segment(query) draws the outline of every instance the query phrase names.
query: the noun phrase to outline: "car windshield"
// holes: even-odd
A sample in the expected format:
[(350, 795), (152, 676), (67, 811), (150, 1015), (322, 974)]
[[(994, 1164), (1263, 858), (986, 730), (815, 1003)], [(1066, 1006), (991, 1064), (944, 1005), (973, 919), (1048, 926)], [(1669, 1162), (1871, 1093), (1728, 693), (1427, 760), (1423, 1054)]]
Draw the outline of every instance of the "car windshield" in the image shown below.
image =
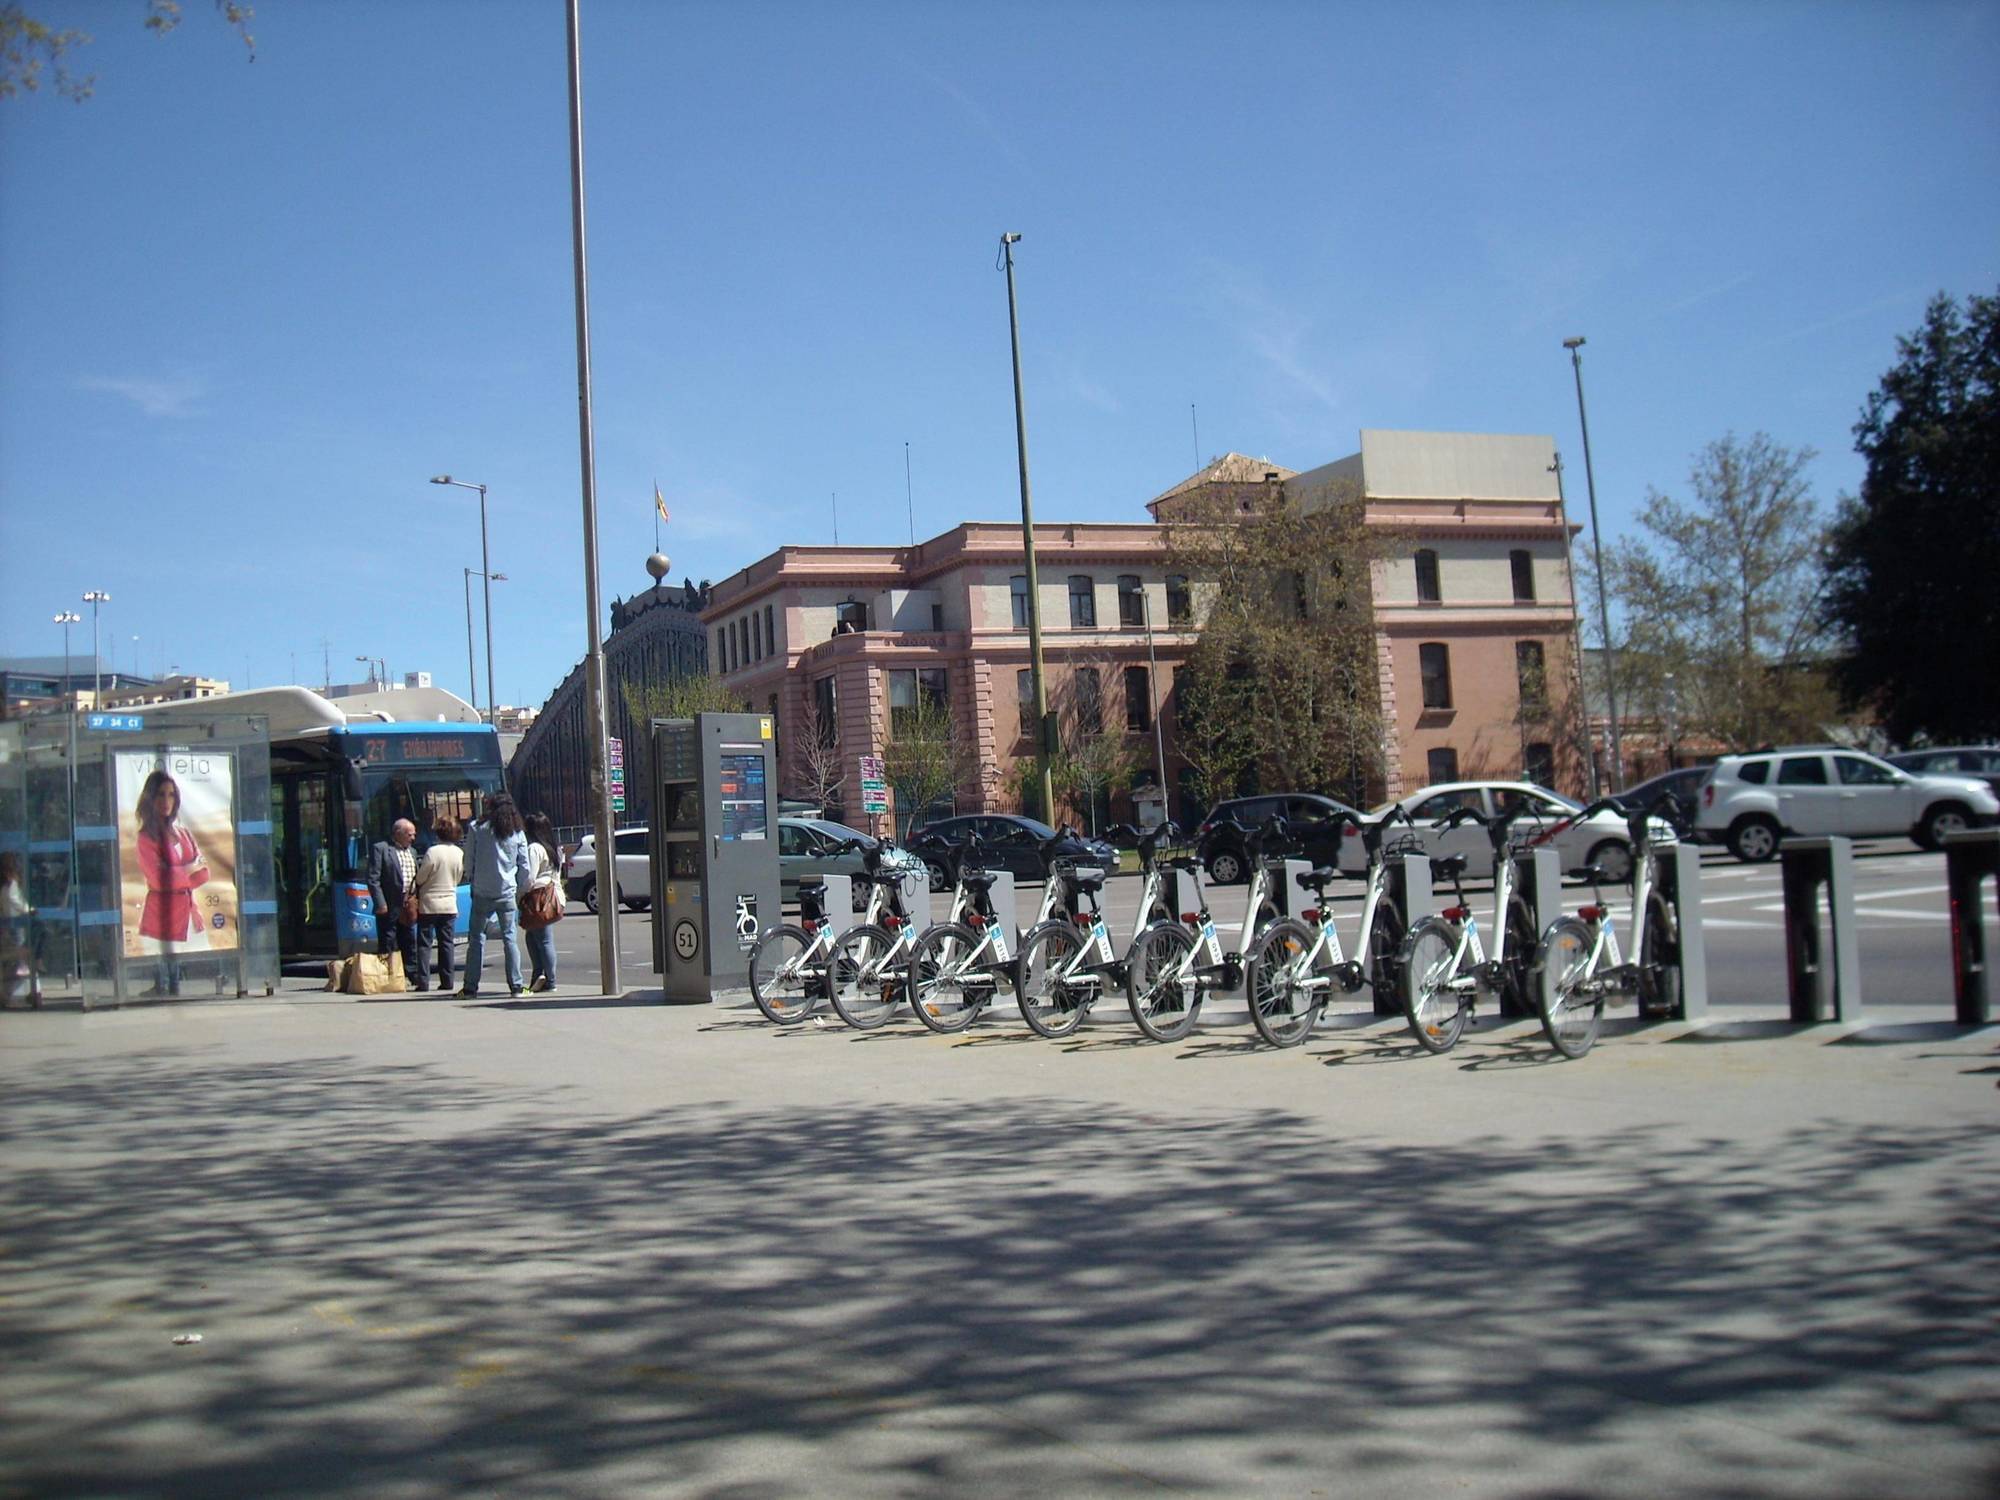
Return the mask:
[(1053, 837), (1054, 831), (1050, 826), (1031, 818), (1021, 817), (1016, 820), (1017, 825), (1024, 828), (1034, 835), (1037, 839), (1045, 841)]
[(829, 820), (807, 819), (801, 821), (817, 832), (837, 842), (844, 842), (851, 839), (860, 841), (864, 848), (872, 848), (876, 841), (870, 836), (852, 828)]

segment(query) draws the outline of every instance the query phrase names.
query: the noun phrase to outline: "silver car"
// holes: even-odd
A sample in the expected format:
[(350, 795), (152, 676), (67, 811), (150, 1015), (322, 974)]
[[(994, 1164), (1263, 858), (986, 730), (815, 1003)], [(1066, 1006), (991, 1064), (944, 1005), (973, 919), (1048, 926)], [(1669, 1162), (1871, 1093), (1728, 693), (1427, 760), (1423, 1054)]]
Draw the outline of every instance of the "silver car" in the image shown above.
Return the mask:
[[(859, 840), (866, 850), (876, 847), (876, 839), (832, 820), (789, 816), (779, 818), (779, 864), (782, 901), (796, 903), (800, 881), (814, 881), (831, 874), (857, 876), (865, 870), (863, 855), (860, 851), (836, 852), (847, 840)], [(895, 848), (885, 857), (885, 869), (916, 873), (926, 870), (922, 859), (906, 850)], [(867, 886), (856, 883), (853, 892), (854, 910), (861, 910), (866, 903)]]
[[(1467, 878), (1490, 878), (1493, 872), (1492, 846), (1485, 829), (1469, 821), (1445, 831), (1442, 821), (1461, 806), (1490, 818), (1523, 803), (1529, 811), (1514, 825), (1515, 836), (1532, 840), (1539, 829), (1558, 853), (1564, 873), (1587, 864), (1598, 866), (1611, 883), (1622, 883), (1630, 877), (1633, 861), (1625, 820), (1608, 810), (1579, 821), (1582, 805), (1547, 788), (1524, 782), (1461, 782), (1429, 786), (1402, 799), (1420, 847), (1433, 857), (1464, 854)], [(1352, 828), (1344, 829), (1339, 867), (1348, 874), (1364, 873), (1365, 859), (1360, 835)], [(1675, 841), (1670, 825), (1655, 818), (1653, 832), (1657, 843), (1665, 845)], [(1383, 804), (1368, 815), (1378, 820), (1393, 804)]]

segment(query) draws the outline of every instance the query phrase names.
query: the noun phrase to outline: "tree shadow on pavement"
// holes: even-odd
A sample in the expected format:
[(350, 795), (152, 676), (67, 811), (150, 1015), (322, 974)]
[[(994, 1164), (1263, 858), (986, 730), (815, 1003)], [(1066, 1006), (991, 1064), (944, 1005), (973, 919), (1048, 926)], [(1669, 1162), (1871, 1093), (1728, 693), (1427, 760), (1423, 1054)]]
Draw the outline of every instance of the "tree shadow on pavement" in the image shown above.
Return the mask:
[(8, 1097), (11, 1167), (0, 1186), (8, 1363), (0, 1484), (25, 1494), (404, 1495), (1122, 1494), (1168, 1488), (1211, 1494), (1471, 1490), (1511, 1496), (1976, 1493), (2000, 1426), (1990, 1377), (1997, 1206), (1989, 1128), (1918, 1130), (1839, 1116), (1751, 1149), (1700, 1126), (1575, 1137), (1555, 1122), (1527, 1142), (1384, 1140), (1267, 1107), (1201, 1117), (1097, 1097), (797, 1107), (766, 1099), (599, 1114), (581, 1088), (477, 1084), (432, 1064), (385, 1067), (338, 1056), (253, 1066), (162, 1049), (20, 1078)]

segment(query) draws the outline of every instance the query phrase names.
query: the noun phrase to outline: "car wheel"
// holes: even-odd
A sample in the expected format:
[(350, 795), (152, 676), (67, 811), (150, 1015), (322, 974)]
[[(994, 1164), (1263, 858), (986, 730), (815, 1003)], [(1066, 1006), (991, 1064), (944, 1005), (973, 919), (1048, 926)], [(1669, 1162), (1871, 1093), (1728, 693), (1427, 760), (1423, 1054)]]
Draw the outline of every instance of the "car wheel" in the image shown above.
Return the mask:
[(597, 885), (593, 877), (583, 882), (579, 895), (587, 910), (595, 915), (599, 909)]
[(1782, 835), (1779, 827), (1771, 818), (1760, 816), (1745, 816), (1732, 824), (1727, 835), (1728, 846), (1733, 856), (1740, 861), (1750, 863), (1768, 862), (1777, 854)]
[(951, 890), (951, 885), (948, 874), (943, 866), (926, 860), (926, 868), (928, 873), (929, 889), (934, 893), (942, 893)]
[(1244, 879), (1244, 864), (1241, 856), (1232, 850), (1220, 850), (1211, 855), (1207, 866), (1209, 879), (1215, 884), (1234, 884)]
[(1607, 839), (1592, 847), (1588, 854), (1586, 863), (1599, 867), (1606, 882), (1615, 885), (1629, 884), (1632, 876), (1633, 862), (1630, 846), (1621, 840)]
[(1967, 809), (1956, 803), (1946, 803), (1930, 808), (1912, 834), (1915, 841), (1925, 849), (1934, 850), (1940, 847), (1945, 835), (1966, 830), (1973, 826)]

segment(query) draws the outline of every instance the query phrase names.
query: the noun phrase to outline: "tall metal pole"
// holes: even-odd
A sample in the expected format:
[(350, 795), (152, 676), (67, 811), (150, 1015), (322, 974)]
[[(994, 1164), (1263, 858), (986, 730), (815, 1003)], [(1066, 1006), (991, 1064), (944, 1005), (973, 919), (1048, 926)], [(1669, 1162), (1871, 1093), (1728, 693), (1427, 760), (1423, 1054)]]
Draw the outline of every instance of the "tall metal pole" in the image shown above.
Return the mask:
[[(579, 0), (567, 0), (569, 116), (582, 508), (587, 624), (587, 691), (589, 779), (595, 815), (595, 840), (600, 869), (615, 858), (612, 797), (606, 771), (608, 760), (608, 728), (604, 656), (598, 630), (599, 610), (598, 545), (594, 471), (581, 96)], [(604, 994), (622, 994), (617, 928), (617, 901), (599, 901), (598, 922), (601, 979)]]
[(474, 653), (473, 623), (470, 599), (469, 581), (473, 571), (469, 568), (462, 568), (464, 587), (468, 656), (468, 684), (472, 705), (477, 712), (477, 680)]
[(1567, 516), (1564, 465), (1559, 451), (1554, 451), (1549, 469), (1555, 474), (1558, 485), (1558, 502), (1562, 523), (1566, 570), (1572, 597), (1572, 649), (1570, 673), (1573, 678), (1582, 741), (1581, 748), (1588, 773), (1591, 801), (1600, 796), (1600, 769), (1590, 728), (1588, 703), (1584, 683), (1583, 636), (1575, 592), (1573, 543)]
[(93, 711), (101, 709), (102, 684), (99, 609), (101, 604), (112, 601), (109, 593), (99, 590), (89, 590), (82, 595), (82, 601), (92, 603), (93, 643)]
[(488, 547), (487, 514), (487, 486), (481, 482), (478, 486), (480, 501), (483, 588), (485, 627), (487, 706), (487, 722), (493, 722), (497, 704), (494, 686), (492, 619), (490, 588), (492, 577)]
[(1615, 671), (1608, 616), (1608, 603), (1589, 437), (1581, 373), (1580, 347), (1587, 341), (1579, 335), (1563, 341), (1564, 347), (1571, 351), (1584, 451), (1602, 644), (1604, 653), (1603, 672), (1610, 725), (1612, 760), (1610, 781), (1613, 792), (1622, 788), (1622, 749), (1620, 741), (1620, 724), (1615, 689)]
[(71, 918), (70, 968), (80, 972), (80, 900), (78, 888), (79, 869), (76, 842), (76, 807), (77, 724), (76, 699), (71, 661), (70, 626), (80, 622), (80, 615), (72, 610), (66, 610), (53, 616), (55, 622), (62, 624), (64, 632), (64, 686), (69, 702), (67, 785), (68, 799), (68, 870), (66, 901)]
[(1012, 247), (1022, 236), (1016, 232), (1003, 233), (1001, 244), (1007, 281), (1023, 534), (1025, 577), (1027, 593), (1032, 692), (1035, 712), (1037, 773), (1043, 817), (1051, 822), (1055, 819), (1051, 757), (1047, 722), (1048, 702), (1042, 649), (1038, 581), (1026, 436), (1016, 293)]
[[(1154, 729), (1156, 754), (1156, 774), (1162, 801), (1162, 816), (1166, 816), (1169, 794), (1165, 776), (1163, 738), (1161, 716), (1155, 703), (1150, 701), (1148, 706)], [(1141, 596), (1149, 659), (1148, 690), (1149, 700), (1158, 699), (1157, 663), (1150, 610), (1150, 592), (1142, 587)]]

